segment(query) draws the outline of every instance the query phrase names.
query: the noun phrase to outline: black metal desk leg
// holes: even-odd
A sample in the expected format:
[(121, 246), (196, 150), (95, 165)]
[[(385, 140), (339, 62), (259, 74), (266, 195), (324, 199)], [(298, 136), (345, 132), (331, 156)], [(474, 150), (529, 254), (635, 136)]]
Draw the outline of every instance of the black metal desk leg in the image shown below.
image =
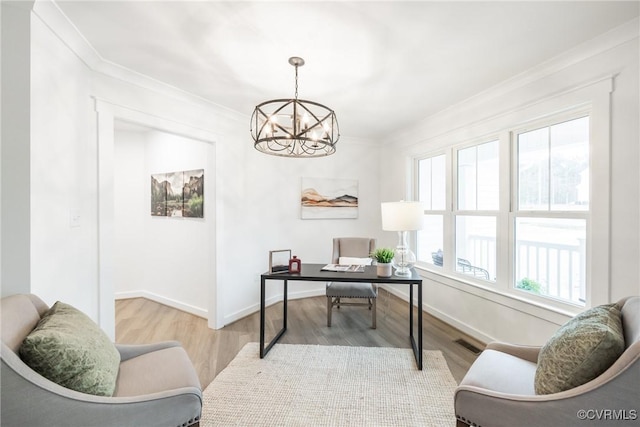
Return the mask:
[(286, 331), (287, 326), (288, 296), (288, 280), (284, 280), (284, 290), (283, 305), (284, 303), (283, 310), (283, 327)]
[[(414, 354), (415, 359), (419, 370), (422, 370), (422, 350), (423, 346), (422, 335), (422, 292), (421, 283), (411, 283), (410, 285), (410, 320), (410, 340)], [(417, 309), (418, 325), (417, 331), (418, 335), (417, 340), (413, 332), (414, 331), (413, 324), (413, 286), (418, 285), (418, 296), (419, 300)]]
[(418, 284), (417, 283), (418, 289), (418, 339), (419, 357), (418, 366), (421, 371), (423, 368), (423, 312), (422, 305), (423, 307), (422, 290), (422, 283)]
[(265, 332), (265, 278), (261, 276), (261, 288), (260, 311), (260, 358), (264, 358)]
[(413, 317), (414, 319), (413, 312), (413, 284), (409, 284), (410, 292), (409, 302), (410, 314), (410, 336), (413, 340), (414, 335), (413, 332)]
[(261, 305), (260, 328), (260, 358), (263, 358), (270, 350), (273, 346), (286, 331), (287, 325), (287, 318), (288, 282), (285, 278), (284, 283), (283, 314), (283, 326), (276, 334), (269, 344), (265, 346), (265, 313), (266, 309), (265, 304), (265, 281), (263, 277), (261, 280)]

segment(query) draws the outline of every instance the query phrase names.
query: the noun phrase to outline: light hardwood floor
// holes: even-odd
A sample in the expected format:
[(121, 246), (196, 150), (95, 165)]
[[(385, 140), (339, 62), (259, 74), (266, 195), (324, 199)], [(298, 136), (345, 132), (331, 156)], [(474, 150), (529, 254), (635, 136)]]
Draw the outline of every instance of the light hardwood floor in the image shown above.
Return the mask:
[[(126, 344), (150, 343), (166, 340), (179, 340), (189, 355), (198, 373), (203, 389), (224, 369), (246, 343), (259, 341), (259, 312), (248, 316), (218, 330), (209, 329), (205, 319), (143, 298), (116, 300), (116, 342)], [(322, 296), (288, 301), (288, 329), (278, 343), (410, 348), (408, 333), (408, 303), (381, 289), (378, 296), (377, 329), (371, 329), (370, 311), (365, 307), (347, 306), (334, 310), (331, 328), (326, 326), (326, 298)], [(443, 352), (454, 378), (459, 382), (477, 356), (472, 352), (454, 341), (463, 339), (481, 349), (485, 346), (434, 317), (423, 313), (423, 344), (425, 350), (439, 350)], [(280, 303), (267, 308), (267, 341), (282, 324), (282, 305)]]

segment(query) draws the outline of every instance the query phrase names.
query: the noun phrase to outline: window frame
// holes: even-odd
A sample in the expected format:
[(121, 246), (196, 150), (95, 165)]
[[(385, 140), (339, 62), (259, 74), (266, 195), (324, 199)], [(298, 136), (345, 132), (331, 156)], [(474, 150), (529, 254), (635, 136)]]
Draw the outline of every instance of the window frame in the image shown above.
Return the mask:
[[(515, 288), (516, 276), (516, 222), (518, 218), (563, 219), (581, 219), (586, 221), (586, 242), (587, 252), (585, 262), (586, 266), (590, 264), (589, 251), (591, 244), (590, 231), (591, 227), (591, 212), (593, 204), (591, 186), (593, 181), (591, 168), (593, 164), (591, 149), (593, 144), (592, 137), (592, 110), (590, 106), (580, 106), (571, 110), (530, 121), (522, 126), (514, 127), (510, 132), (511, 172), (509, 222), (509, 274), (510, 292), (525, 294), (526, 298), (543, 303), (549, 303), (573, 306), (583, 309), (588, 305), (588, 289), (590, 285), (590, 278), (589, 269), (585, 267), (585, 305), (547, 295), (538, 295)], [(589, 117), (589, 175), (590, 179), (589, 210), (566, 211), (554, 210), (519, 210), (519, 167), (518, 136), (526, 132), (556, 125), (583, 117)]]
[[(415, 196), (415, 200), (419, 201), (420, 191), (420, 178), (419, 167), (420, 161), (437, 157), (443, 155), (445, 156), (445, 210), (424, 209), (423, 216), (430, 215), (441, 215), (443, 218), (443, 253), (448, 245), (446, 232), (450, 219), (451, 191), (451, 183), (448, 177), (450, 173), (451, 166), (449, 160), (450, 156), (448, 155), (449, 149), (434, 151), (422, 156), (414, 157), (413, 162), (413, 187)], [(412, 232), (412, 241), (409, 245), (413, 244), (416, 255), (418, 255), (417, 246), (418, 237), (416, 232)], [(416, 265), (428, 265), (432, 268), (441, 269), (445, 266), (438, 266), (432, 263), (417, 261)]]
[[(500, 243), (498, 234), (501, 227), (500, 217), (501, 197), (499, 197), (498, 206), (497, 210), (477, 209), (473, 210), (467, 209), (459, 209), (459, 178), (458, 173), (459, 155), (460, 151), (470, 148), (497, 141), (498, 145), (498, 160), (500, 165), (502, 154), (500, 149), (502, 142), (499, 134), (489, 134), (452, 147), (451, 150), (451, 162), (452, 166), (451, 170), (452, 188), (451, 215), (451, 252), (455, 257), (449, 257), (450, 273), (460, 278), (476, 283), (482, 283), (488, 286), (494, 286), (497, 282), (499, 267), (499, 249)], [(496, 221), (496, 280), (486, 280), (457, 271), (457, 258), (458, 258), (456, 241), (457, 237), (457, 232), (456, 221), (459, 216), (481, 216), (494, 217)], [(499, 170), (499, 195), (503, 186), (501, 179), (504, 174), (502, 170)]]
[[(492, 140), (486, 135), (498, 135), (500, 142), (500, 208), (498, 216), (496, 282), (478, 281), (452, 274), (451, 266), (445, 258), (443, 267), (436, 267), (432, 264), (418, 263), (416, 267), (422, 275), (440, 286), (446, 286), (470, 293), (497, 303), (506, 304), (523, 311), (550, 320), (560, 316), (575, 315), (586, 308), (609, 302), (611, 286), (609, 282), (611, 242), (610, 237), (610, 195), (611, 121), (611, 100), (610, 95), (613, 90), (613, 77), (607, 76), (572, 88), (558, 89), (552, 94), (511, 110), (470, 122), (439, 134), (438, 139), (429, 139), (435, 150), (428, 152), (414, 152), (410, 154), (414, 171), (413, 176), (417, 176), (418, 159), (447, 153), (447, 196), (449, 200), (444, 217), (444, 251), (451, 253), (455, 237), (452, 233), (454, 192), (458, 184), (453, 182), (452, 169), (456, 166), (452, 150)], [(579, 117), (586, 113), (590, 116), (589, 140), (590, 202), (587, 227), (586, 273), (585, 306), (580, 306), (546, 297), (539, 297), (515, 288), (515, 265), (513, 257), (515, 252), (515, 221), (512, 206), (514, 202), (512, 194), (514, 174), (512, 142), (513, 132), (536, 128), (560, 122), (568, 116)], [(476, 133), (485, 137), (469, 139), (468, 135)], [(572, 215), (583, 215), (585, 211), (572, 211)], [(414, 179), (414, 186), (420, 184)], [(419, 193), (415, 190), (416, 201)]]

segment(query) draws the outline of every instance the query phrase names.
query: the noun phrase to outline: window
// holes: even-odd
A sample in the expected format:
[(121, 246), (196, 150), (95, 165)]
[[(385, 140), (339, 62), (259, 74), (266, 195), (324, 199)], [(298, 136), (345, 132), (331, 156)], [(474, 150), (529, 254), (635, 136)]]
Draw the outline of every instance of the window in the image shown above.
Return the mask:
[(518, 210), (551, 211), (587, 211), (589, 202), (589, 117), (583, 117), (554, 125), (517, 134), (518, 174)]
[(515, 287), (521, 290), (584, 305), (586, 290), (586, 245), (590, 187), (589, 182), (589, 117), (585, 116), (518, 133), (514, 141), (517, 160), (517, 175), (515, 221), (515, 246), (514, 250), (515, 270)]
[(416, 159), (416, 195), (425, 206), (425, 228), (417, 233), (418, 266), (428, 264), (434, 271), (466, 284), (485, 285), (499, 292), (566, 307), (561, 304), (585, 305), (589, 270), (589, 231), (591, 196), (590, 116), (583, 110), (544, 119), (524, 129), (505, 129), (496, 139), (486, 139), (479, 144), (454, 146), (435, 156)]
[(481, 279), (495, 281), (496, 275), (496, 234), (497, 224), (496, 217), (499, 206), (499, 140), (488, 142), (457, 150), (457, 207), (455, 219), (455, 235), (456, 271), (465, 274)]
[(425, 208), (425, 214), (423, 228), (417, 235), (417, 261), (442, 266), (442, 252), (444, 236), (444, 228), (443, 215), (446, 204), (446, 155), (439, 155), (418, 160), (418, 200), (422, 202)]
[(456, 267), (456, 271), (482, 279), (487, 280), (495, 280), (496, 274), (496, 218), (492, 216), (479, 216), (457, 215), (455, 226), (456, 230), (455, 249), (457, 258)]
[(466, 148), (458, 151), (458, 169), (457, 173), (458, 193), (458, 210), (498, 210), (499, 206), (499, 161), (498, 150), (499, 140)]

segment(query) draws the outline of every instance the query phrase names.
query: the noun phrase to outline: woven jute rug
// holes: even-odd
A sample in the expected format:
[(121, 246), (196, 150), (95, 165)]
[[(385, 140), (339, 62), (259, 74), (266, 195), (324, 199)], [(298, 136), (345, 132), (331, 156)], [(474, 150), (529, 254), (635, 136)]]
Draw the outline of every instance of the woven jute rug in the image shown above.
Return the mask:
[(249, 342), (204, 391), (204, 401), (201, 427), (224, 426), (430, 426), (436, 427), (454, 426), (453, 395), (456, 384), (440, 351), (423, 351), (423, 371), (417, 370), (412, 349), (276, 344), (264, 358), (260, 360), (258, 344)]

